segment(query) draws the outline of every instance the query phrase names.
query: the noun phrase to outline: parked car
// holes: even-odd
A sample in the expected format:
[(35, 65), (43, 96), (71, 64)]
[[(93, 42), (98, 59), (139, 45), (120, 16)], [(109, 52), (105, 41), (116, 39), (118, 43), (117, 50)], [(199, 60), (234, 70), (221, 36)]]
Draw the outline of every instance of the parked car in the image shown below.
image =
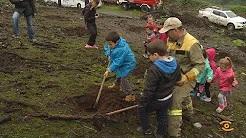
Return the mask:
[(159, 5), (161, 1), (159, 0), (117, 0), (117, 4), (121, 5), (124, 9), (128, 9), (132, 7), (140, 7), (142, 11), (147, 12), (148, 12), (154, 9)]
[[(53, 2), (59, 5), (66, 7), (71, 7), (84, 8), (85, 6), (85, 0), (43, 0), (46, 2)], [(102, 6), (102, 1), (100, 0), (99, 3), (98, 7)]]
[(228, 30), (230, 30), (246, 28), (246, 19), (242, 17), (238, 16), (233, 12), (229, 10), (224, 10), (217, 7), (213, 7), (211, 8), (207, 8), (200, 10), (198, 16), (205, 19), (210, 21), (211, 22), (225, 26), (227, 26)]

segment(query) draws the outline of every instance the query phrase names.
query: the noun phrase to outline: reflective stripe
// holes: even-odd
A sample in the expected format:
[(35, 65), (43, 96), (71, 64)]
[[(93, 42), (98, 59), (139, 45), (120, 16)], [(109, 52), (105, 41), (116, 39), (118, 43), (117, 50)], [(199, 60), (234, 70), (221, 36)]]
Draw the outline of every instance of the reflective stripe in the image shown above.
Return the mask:
[(169, 115), (174, 116), (182, 116), (182, 110), (169, 110)]
[(165, 101), (171, 98), (172, 96), (172, 94), (169, 95), (161, 99), (156, 99), (159, 101)]

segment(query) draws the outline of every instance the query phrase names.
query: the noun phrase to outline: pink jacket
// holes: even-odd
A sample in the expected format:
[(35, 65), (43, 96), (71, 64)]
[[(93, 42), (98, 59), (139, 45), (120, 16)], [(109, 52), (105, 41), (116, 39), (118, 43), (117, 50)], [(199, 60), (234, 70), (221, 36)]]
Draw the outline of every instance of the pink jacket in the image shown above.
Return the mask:
[(219, 66), (216, 70), (214, 78), (214, 81), (218, 83), (220, 91), (225, 92), (231, 92), (232, 90), (234, 80), (236, 80), (235, 77), (234, 72), (232, 68), (228, 68), (228, 69), (224, 71), (223, 72)]
[(213, 74), (215, 74), (217, 67), (215, 60), (216, 52), (214, 48), (208, 48), (206, 51), (210, 66), (213, 71)]

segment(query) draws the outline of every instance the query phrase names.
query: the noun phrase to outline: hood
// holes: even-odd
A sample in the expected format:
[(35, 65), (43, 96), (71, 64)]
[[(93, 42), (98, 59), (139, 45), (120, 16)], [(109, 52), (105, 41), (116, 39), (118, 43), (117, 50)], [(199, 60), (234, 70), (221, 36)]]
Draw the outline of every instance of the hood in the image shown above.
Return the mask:
[(239, 22), (237, 23), (245, 22), (246, 20), (245, 18), (239, 16), (229, 19), (234, 22)]
[(175, 59), (174, 58), (170, 56), (171, 57), (169, 57), (166, 59), (159, 59), (154, 62), (154, 65), (158, 67), (159, 68), (161, 72), (165, 73), (170, 74), (175, 72), (177, 67), (177, 63)]
[(216, 52), (214, 48), (209, 48), (206, 50), (207, 56), (209, 61), (215, 61)]
[(127, 42), (124, 38), (120, 37), (120, 38), (117, 43), (115, 48), (117, 48), (124, 47)]

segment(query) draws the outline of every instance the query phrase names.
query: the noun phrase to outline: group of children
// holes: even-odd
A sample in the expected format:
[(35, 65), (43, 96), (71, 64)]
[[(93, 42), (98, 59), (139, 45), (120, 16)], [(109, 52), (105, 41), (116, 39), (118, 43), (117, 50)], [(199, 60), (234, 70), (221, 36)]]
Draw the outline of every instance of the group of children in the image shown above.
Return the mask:
[[(157, 135), (163, 136), (167, 135), (167, 124), (168, 108), (172, 100), (172, 91), (176, 84), (181, 78), (181, 73), (179, 65), (175, 58), (168, 55), (168, 48), (166, 44), (167, 39), (167, 35), (158, 32), (158, 27), (151, 16), (149, 16), (145, 27), (147, 31), (147, 41), (145, 44), (145, 57), (152, 61), (153, 63), (148, 70), (145, 79), (145, 84), (143, 92), (140, 98), (138, 109), (140, 122), (141, 126), (139, 130), (146, 134), (150, 133), (148, 130), (149, 126), (148, 117), (148, 113), (151, 112), (156, 111), (158, 124), (157, 131)], [(212, 83), (217, 83), (219, 87), (219, 96), (218, 94), (219, 105), (216, 111), (220, 113), (223, 111), (228, 104), (227, 99), (232, 91), (232, 88), (238, 84), (233, 71), (233, 67), (231, 59), (229, 57), (225, 57), (219, 60), (217, 68), (215, 58), (216, 52), (214, 48), (207, 48), (203, 53), (205, 60), (205, 66), (204, 70), (197, 78), (197, 83), (192, 94), (200, 97), (202, 101), (211, 102), (211, 97), (209, 88)], [(109, 32), (105, 39), (107, 41), (104, 45), (104, 52), (109, 60), (109, 65), (104, 75), (106, 77), (111, 73), (116, 73), (116, 80), (111, 87), (117, 87), (127, 95), (125, 99), (127, 101), (134, 101), (135, 99), (133, 93), (132, 86), (127, 79), (136, 66), (136, 60), (134, 55), (126, 40), (120, 36), (117, 32)]]
[(236, 79), (235, 74), (233, 70), (233, 65), (231, 59), (228, 57), (221, 58), (218, 63), (218, 68), (215, 61), (216, 50), (213, 48), (209, 48), (205, 50), (203, 50), (203, 55), (205, 59), (205, 66), (204, 71), (200, 74), (198, 76), (196, 80), (196, 85), (194, 89), (191, 94), (191, 95), (195, 95), (199, 97), (202, 101), (209, 102), (211, 101), (211, 97), (210, 90), (211, 83), (216, 83), (219, 88), (218, 100), (219, 102), (218, 108), (215, 110), (219, 113), (221, 113), (228, 105), (227, 97), (231, 94), (232, 90), (232, 88), (236, 86), (239, 83)]

